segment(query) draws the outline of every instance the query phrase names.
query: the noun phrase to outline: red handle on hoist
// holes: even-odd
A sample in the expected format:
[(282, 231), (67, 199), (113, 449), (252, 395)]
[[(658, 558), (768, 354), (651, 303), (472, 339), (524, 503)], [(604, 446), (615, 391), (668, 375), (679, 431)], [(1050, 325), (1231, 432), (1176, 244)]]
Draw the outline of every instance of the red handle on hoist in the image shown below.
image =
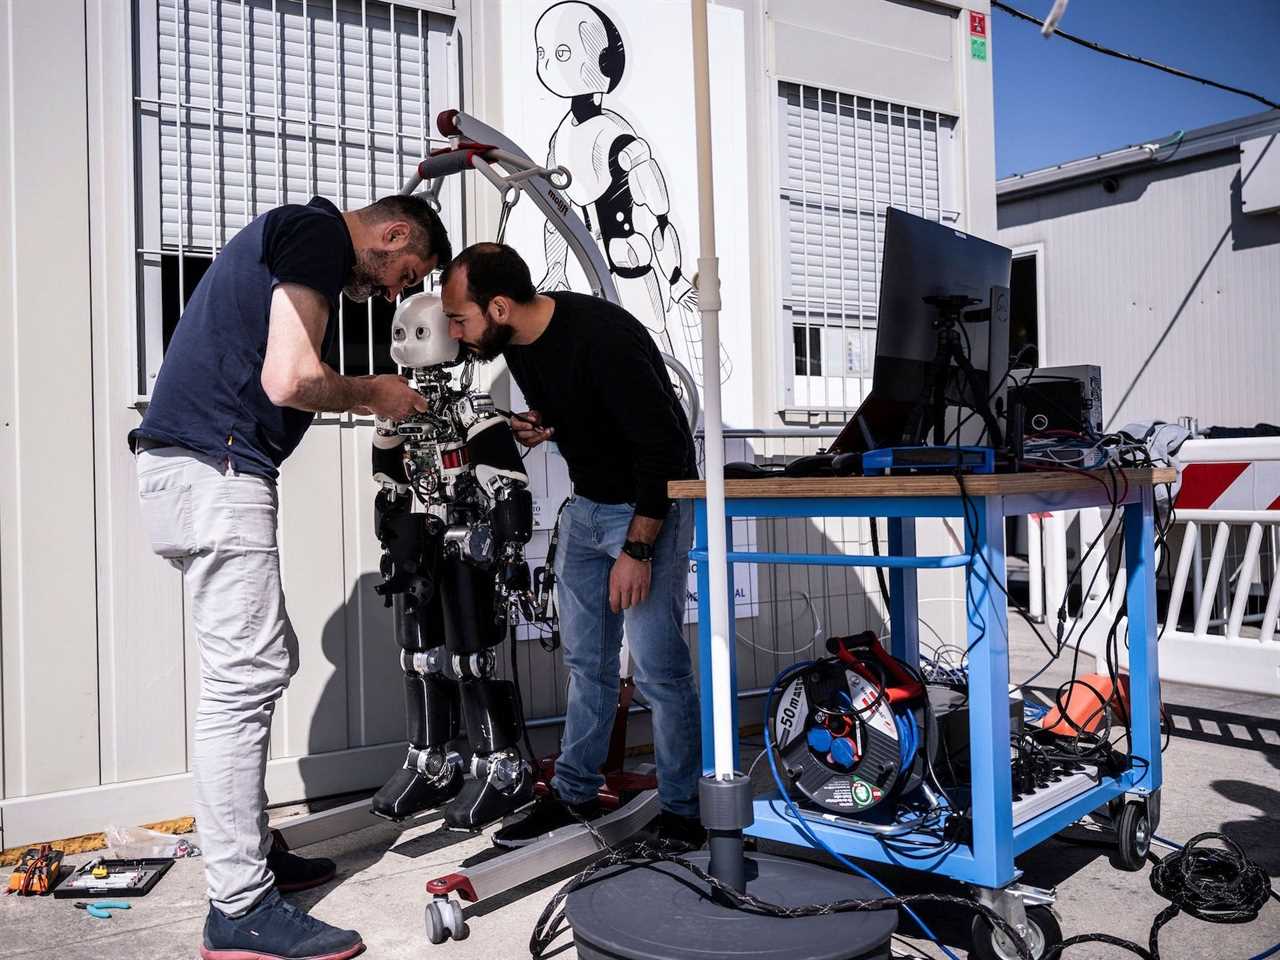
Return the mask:
[(891, 704), (917, 699), (924, 695), (924, 688), (920, 681), (908, 671), (884, 649), (873, 631), (865, 631), (852, 637), (832, 637), (828, 642), (828, 649), (850, 668), (869, 682), (878, 685), (882, 682), (881, 677), (875, 675), (858, 656), (862, 655), (874, 659), (883, 670), (886, 681), (885, 695)]

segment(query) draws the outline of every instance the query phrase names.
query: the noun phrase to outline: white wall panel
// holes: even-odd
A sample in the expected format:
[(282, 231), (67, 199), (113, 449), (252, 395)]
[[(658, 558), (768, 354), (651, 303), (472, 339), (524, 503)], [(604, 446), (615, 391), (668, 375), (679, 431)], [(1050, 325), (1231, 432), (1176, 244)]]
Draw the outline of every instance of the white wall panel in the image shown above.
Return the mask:
[(405, 736), (404, 688), (399, 646), (395, 639), (392, 612), (373, 589), (380, 582), (379, 567), (381, 551), (374, 529), (374, 500), (378, 490), (371, 471), (372, 425), (345, 426), (338, 431), (341, 443), (345, 574), (347, 591), (345, 607), (346, 681), (348, 741), (353, 747), (402, 740)]
[(953, 64), (956, 15), (951, 11), (922, 3), (912, 4), (885, 3), (881, 0), (846, 0), (837, 4), (817, 0), (772, 0), (766, 5), (773, 24), (775, 67), (778, 77), (833, 88), (955, 114), (961, 112), (961, 98)]
[(340, 431), (334, 423), (314, 425), (281, 469), (279, 488), (279, 536), (283, 585), (288, 613), (298, 637), (299, 668), (278, 706), (273, 720), (271, 754), (275, 757), (322, 753), (347, 747), (347, 690), (344, 676), (347, 666), (346, 582), (344, 565), (343, 496)]
[(89, 255), (89, 206), (85, 136), (84, 4), (77, 0), (33, 4), (10, 1), (0, 7), (0, 60), (5, 64), (0, 99), (0, 211), (4, 242), (0, 280), (5, 299), (0, 319), (0, 612), (3, 624), (4, 796), (31, 794), (97, 783), (99, 775), (97, 626), (95, 617), (94, 466), (89, 274), (82, 267)]

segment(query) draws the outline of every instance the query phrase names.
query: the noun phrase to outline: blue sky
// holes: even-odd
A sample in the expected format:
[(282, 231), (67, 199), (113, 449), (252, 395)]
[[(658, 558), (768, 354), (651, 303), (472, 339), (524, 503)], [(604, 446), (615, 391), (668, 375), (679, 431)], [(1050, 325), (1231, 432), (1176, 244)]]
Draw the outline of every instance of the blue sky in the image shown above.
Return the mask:
[[(990, 19), (991, 51), (994, 74), (997, 177), (1031, 170), (1133, 144), (1162, 139), (1180, 129), (1188, 130), (1268, 109), (1256, 101), (1098, 53), (1057, 37), (1045, 41), (1036, 26), (993, 8)], [(1280, 101), (1280, 0), (1071, 0), (1060, 27), (1078, 36)], [(1005, 0), (1010, 5), (1043, 19), (1052, 6), (1052, 0)]]

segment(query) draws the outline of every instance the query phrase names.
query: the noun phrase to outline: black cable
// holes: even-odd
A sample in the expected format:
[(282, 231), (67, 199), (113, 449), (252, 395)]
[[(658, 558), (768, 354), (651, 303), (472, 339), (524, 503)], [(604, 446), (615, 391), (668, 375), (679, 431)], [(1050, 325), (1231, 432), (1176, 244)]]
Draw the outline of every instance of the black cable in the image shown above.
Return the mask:
[[(1045, 952), (1043, 960), (1053, 960), (1074, 944), (1100, 942), (1118, 946), (1148, 960), (1160, 960), (1158, 939), (1161, 928), (1182, 912), (1207, 922), (1239, 924), (1254, 921), (1273, 894), (1268, 876), (1256, 863), (1252, 862), (1238, 845), (1220, 833), (1206, 832), (1193, 837), (1182, 849), (1162, 859), (1150, 856), (1155, 862), (1149, 878), (1153, 891), (1171, 903), (1152, 920), (1147, 949), (1127, 941), (1101, 934), (1088, 934), (1069, 938)], [(1226, 849), (1200, 846), (1210, 840), (1220, 841)]]
[(1017, 932), (994, 910), (971, 898), (946, 894), (914, 894), (866, 899), (849, 899), (825, 903), (788, 907), (762, 900), (750, 894), (739, 892), (718, 880), (691, 861), (670, 854), (646, 840), (636, 841), (621, 847), (610, 848), (595, 828), (586, 821), (582, 821), (606, 853), (563, 886), (548, 903), (539, 918), (530, 939), (529, 950), (532, 957), (539, 960), (564, 927), (566, 918), (561, 908), (569, 894), (588, 883), (602, 870), (625, 863), (643, 867), (661, 862), (673, 863), (708, 885), (721, 902), (731, 904), (733, 908), (766, 916), (785, 918), (821, 916), (847, 912), (871, 912), (897, 908), (915, 903), (933, 903), (959, 906), (981, 915), (1009, 940), (1022, 960), (1032, 960), (1031, 952)]
[[(890, 600), (890, 595), (882, 566), (876, 565), (875, 569), (880, 592), (887, 613), (891, 611)], [(873, 553), (876, 557), (880, 556), (877, 518), (870, 517), (870, 529)]]
[[(1280, 104), (1255, 93), (1192, 74), (1145, 58), (1115, 50), (1089, 40), (1075, 36), (1059, 29), (1055, 29), (1055, 33), (1064, 39), (1109, 56), (1151, 67), (1178, 77), (1195, 81), (1222, 90), (1250, 98), (1272, 109), (1280, 109)], [(1044, 22), (999, 0), (991, 0), (992, 7), (1024, 20), (1043, 27)]]

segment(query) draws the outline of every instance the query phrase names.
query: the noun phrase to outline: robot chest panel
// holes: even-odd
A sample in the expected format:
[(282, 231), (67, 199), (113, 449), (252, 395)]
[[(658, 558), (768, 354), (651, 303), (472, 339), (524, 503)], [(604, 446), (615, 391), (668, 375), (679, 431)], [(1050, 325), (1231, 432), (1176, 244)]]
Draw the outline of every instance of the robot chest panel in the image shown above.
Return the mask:
[(617, 119), (607, 114), (603, 114), (577, 124), (571, 116), (564, 120), (555, 135), (555, 163), (565, 165), (572, 173), (573, 181), (566, 192), (575, 204), (587, 207), (609, 191), (620, 171), (615, 167), (611, 171), (610, 152), (618, 137), (633, 136), (629, 129)]

